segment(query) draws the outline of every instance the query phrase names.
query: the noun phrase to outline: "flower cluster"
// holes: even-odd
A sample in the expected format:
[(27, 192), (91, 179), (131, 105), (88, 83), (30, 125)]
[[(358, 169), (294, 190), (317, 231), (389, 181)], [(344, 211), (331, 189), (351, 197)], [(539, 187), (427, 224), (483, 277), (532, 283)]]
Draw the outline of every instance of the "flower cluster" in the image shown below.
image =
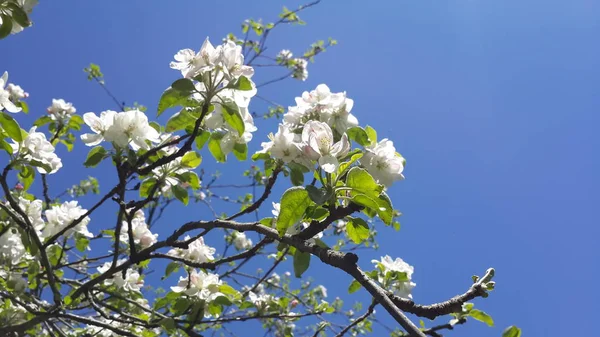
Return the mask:
[[(286, 164), (299, 164), (311, 170), (314, 166), (314, 162), (318, 163), (320, 168), (327, 173), (334, 173), (339, 166), (339, 161), (349, 153), (351, 147), (347, 131), (358, 126), (358, 120), (351, 112), (354, 104), (353, 100), (347, 97), (345, 92), (334, 93), (324, 84), (319, 84), (316, 89), (309, 92), (304, 92), (301, 97), (296, 97), (296, 106), (290, 106), (285, 114), (276, 134), (269, 134), (270, 141), (262, 143), (262, 149), (258, 154), (269, 153), (274, 158), (282, 160)], [(388, 187), (395, 181), (403, 179), (404, 158), (397, 153), (392, 141), (384, 139), (378, 143), (364, 144), (363, 157), (360, 161), (361, 165), (370, 173), (377, 182)], [(279, 58), (285, 57), (283, 53)]]
[(27, 136), (19, 143), (12, 143), (13, 153), (18, 157), (36, 166), (39, 172), (45, 174), (49, 174), (56, 173), (62, 166), (62, 160), (54, 153), (55, 149), (53, 145), (47, 140), (45, 134), (37, 131), (35, 126), (30, 129), (30, 130)]
[[(47, 222), (42, 231), (42, 237), (48, 238), (58, 233), (81, 217), (86, 214), (87, 210), (78, 205), (78, 201), (69, 201), (57, 206), (52, 206), (49, 210), (45, 211)], [(76, 233), (86, 237), (93, 237), (92, 233), (88, 231), (87, 226), (90, 220), (86, 215), (78, 224), (65, 232), (65, 236), (68, 237)]]
[(205, 272), (201, 270), (200, 271), (192, 270), (188, 276), (180, 277), (178, 284), (170, 289), (176, 293), (183, 293), (189, 296), (193, 296), (208, 302), (212, 301), (223, 294), (221, 293), (219, 288), (222, 283), (219, 279), (219, 276), (215, 274)]
[(235, 231), (232, 235), (232, 242), (234, 246), (237, 250), (246, 250), (251, 248), (252, 246), (252, 240), (246, 237), (245, 233)]
[[(214, 111), (210, 112), (203, 121), (205, 126), (214, 131), (213, 137), (220, 140), (221, 151), (226, 155), (234, 150), (237, 145), (245, 146), (252, 138), (252, 132), (256, 131), (253, 118), (248, 109), (250, 100), (256, 93), (256, 86), (250, 79), (254, 73), (253, 68), (244, 64), (244, 58), (241, 47), (231, 40), (227, 40), (221, 45), (214, 47), (207, 38), (198, 53), (190, 49), (181, 50), (174, 57), (176, 61), (170, 64), (171, 68), (179, 70), (185, 78), (198, 80), (195, 84), (195, 92), (191, 98), (200, 102), (210, 97), (210, 102), (214, 107)], [(243, 127), (239, 125), (233, 125), (223, 114), (239, 114)], [(249, 86), (242, 89), (236, 89), (231, 86), (243, 76)], [(212, 95), (207, 95), (208, 91)]]
[(299, 80), (304, 81), (308, 78), (308, 72), (307, 68), (308, 62), (305, 58), (292, 58), (293, 54), (290, 50), (284, 49), (279, 52), (276, 57), (277, 63), (283, 65), (292, 70), (292, 77)]
[(24, 92), (24, 90), (19, 86), (8, 82), (8, 73), (4, 72), (0, 79), (0, 111), (4, 109), (9, 112), (14, 113), (20, 112), (23, 109), (17, 105), (21, 99), (28, 97), (28, 93)]
[(63, 124), (70, 119), (73, 114), (75, 114), (76, 110), (72, 103), (66, 101), (62, 99), (52, 99), (52, 105), (47, 108), (47, 111), (51, 119), (60, 123)]
[(133, 150), (143, 149), (148, 150), (150, 146), (147, 141), (155, 143), (159, 142), (159, 133), (153, 128), (149, 124), (147, 116), (141, 110), (130, 110), (122, 112), (109, 111), (102, 111), (100, 116), (90, 112), (84, 114), (83, 118), (85, 122), (91, 129), (95, 133), (90, 133), (81, 135), (82, 141), (88, 146), (94, 146), (99, 144), (105, 140), (122, 149), (130, 145)]
[[(154, 234), (150, 231), (146, 222), (145, 216), (143, 210), (138, 210), (133, 216), (131, 222), (132, 231), (134, 243), (144, 249), (149, 247), (158, 241), (157, 240), (158, 234)], [(129, 237), (128, 233), (129, 229), (129, 225), (127, 221), (123, 221), (120, 236), (120, 242), (125, 243), (129, 243)]]
[(385, 288), (391, 291), (396, 295), (402, 298), (412, 299), (412, 289), (417, 285), (412, 280), (412, 275), (414, 271), (414, 267), (409, 265), (400, 258), (393, 259), (387, 255), (385, 257), (381, 257), (381, 261), (377, 260), (371, 260), (377, 267), (379, 271), (378, 280)]
[[(108, 286), (113, 285), (117, 288), (125, 291), (140, 292), (142, 285), (143, 287), (144, 282), (137, 270), (132, 268), (128, 268), (125, 272), (120, 271), (112, 274), (112, 277), (105, 280), (104, 284)], [(96, 269), (102, 274), (106, 272), (111, 268), (112, 262), (106, 262), (101, 266)], [(117, 266), (121, 265), (126, 262), (126, 259), (121, 259), (117, 261)]]
[[(167, 254), (176, 257), (184, 258), (184, 259), (198, 263), (202, 263), (212, 261), (214, 258), (215, 248), (205, 245), (203, 237), (201, 237), (189, 243), (188, 249), (175, 248), (170, 250)], [(188, 241), (191, 239), (188, 235), (184, 239), (184, 241)]]
[(270, 142), (262, 143), (262, 153), (270, 152), (273, 157), (282, 160), (286, 163), (294, 162), (310, 169), (313, 165), (316, 160), (324, 171), (330, 173), (335, 171), (339, 164), (339, 159), (345, 156), (351, 147), (346, 132), (348, 128), (359, 125), (357, 119), (350, 112), (354, 102), (346, 97), (346, 93), (332, 93), (325, 84), (321, 84), (314, 90), (310, 92), (304, 92), (302, 96), (296, 98), (297, 105), (289, 108), (275, 135), (269, 135)]

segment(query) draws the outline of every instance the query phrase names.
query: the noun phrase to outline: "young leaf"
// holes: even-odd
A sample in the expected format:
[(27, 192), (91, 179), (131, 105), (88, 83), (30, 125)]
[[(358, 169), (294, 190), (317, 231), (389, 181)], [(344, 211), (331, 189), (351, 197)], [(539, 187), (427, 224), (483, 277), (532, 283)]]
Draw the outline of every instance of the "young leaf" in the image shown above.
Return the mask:
[(2, 39), (9, 35), (11, 33), (13, 25), (12, 19), (9, 15), (5, 14), (0, 14), (0, 16), (2, 23), (0, 26), (0, 39)]
[(184, 93), (189, 94), (195, 90), (195, 86), (191, 80), (186, 78), (181, 78), (183, 79), (179, 79), (172, 83), (171, 88), (172, 88), (177, 91)]
[(231, 85), (230, 88), (245, 91), (252, 90), (252, 83), (249, 79), (244, 76), (240, 76), (240, 78), (234, 83), (236, 84)]
[(367, 133), (362, 127), (356, 126), (346, 130), (346, 134), (347, 134), (349, 139), (354, 141), (358, 144), (362, 146), (366, 146), (370, 145), (369, 137)]
[(190, 151), (183, 155), (181, 162), (182, 166), (184, 166), (190, 168), (194, 168), (198, 167), (201, 163), (202, 159), (200, 155), (194, 151)]
[(242, 136), (245, 130), (245, 125), (238, 107), (233, 101), (227, 101), (222, 105), (223, 115), (224, 120), (238, 132), (239, 136)]
[(13, 117), (3, 111), (0, 115), (0, 124), (4, 130), (15, 142), (19, 143), (23, 141), (23, 138), (20, 126)]
[(472, 309), (469, 313), (469, 316), (475, 319), (485, 323), (489, 326), (491, 327), (495, 324), (491, 316), (484, 312), (476, 309)]
[(306, 189), (302, 187), (291, 187), (283, 193), (280, 203), (280, 212), (276, 222), (278, 232), (281, 236), (286, 232), (289, 227), (299, 222), (305, 214), (306, 210), (312, 203)]
[(368, 171), (362, 168), (358, 167), (352, 167), (348, 172), (346, 180), (346, 185), (356, 190), (373, 198), (377, 198), (383, 190), (383, 186), (378, 184)]
[(195, 139), (195, 143), (198, 150), (201, 150), (210, 137), (211, 133), (208, 131), (206, 131), (201, 129), (198, 131), (198, 135)]
[(174, 272), (178, 271), (180, 267), (180, 263), (176, 262), (170, 262), (167, 266), (165, 270), (165, 275), (161, 278), (164, 279), (168, 277), (168, 276)]
[(351, 218), (351, 220), (347, 223), (346, 227), (346, 231), (349, 237), (354, 243), (359, 244), (361, 243), (369, 237), (369, 227), (366, 221), (361, 218)]
[(233, 148), (233, 153), (236, 158), (241, 161), (245, 161), (247, 159), (247, 155), (248, 149), (247, 144), (244, 144), (236, 143)]
[(145, 180), (141, 183), (140, 190), (139, 188), (140, 197), (144, 198), (148, 197), (150, 192), (154, 186), (157, 182), (157, 178), (152, 177)]
[(357, 291), (361, 288), (361, 284), (358, 281), (354, 280), (353, 280), (350, 285), (348, 289), (348, 293), (351, 294)]
[(505, 329), (502, 335), (502, 337), (521, 337), (521, 329), (515, 326), (509, 326), (509, 327)]
[(217, 162), (225, 162), (226, 160), (226, 156), (223, 152), (220, 144), (223, 137), (223, 135), (219, 133), (215, 132), (216, 133), (212, 133), (210, 139), (208, 143), (208, 147), (209, 151), (213, 156)]
[(297, 278), (300, 278), (304, 272), (309, 268), (311, 255), (310, 253), (301, 252), (300, 250), (296, 250), (295, 255), (294, 253), (293, 261), (294, 273)]
[(188, 97), (190, 93), (188, 92), (182, 92), (177, 90), (173, 88), (169, 88), (164, 91), (160, 99), (158, 106), (157, 116), (160, 116), (166, 109), (181, 105), (182, 105), (186, 102)]
[(184, 188), (178, 185), (171, 186), (174, 196), (185, 205), (187, 205), (189, 201), (189, 195), (187, 189)]
[(189, 126), (195, 124), (197, 118), (192, 114), (190, 109), (184, 108), (179, 112), (175, 114), (168, 120), (165, 128), (166, 132), (172, 132), (185, 129)]
[(101, 146), (96, 146), (90, 150), (84, 163), (85, 168), (86, 167), (94, 167), (98, 165), (107, 155), (107, 153), (105, 149)]
[(367, 125), (365, 128), (365, 132), (366, 132), (369, 138), (370, 144), (372, 145), (377, 143), (377, 132), (372, 127)]

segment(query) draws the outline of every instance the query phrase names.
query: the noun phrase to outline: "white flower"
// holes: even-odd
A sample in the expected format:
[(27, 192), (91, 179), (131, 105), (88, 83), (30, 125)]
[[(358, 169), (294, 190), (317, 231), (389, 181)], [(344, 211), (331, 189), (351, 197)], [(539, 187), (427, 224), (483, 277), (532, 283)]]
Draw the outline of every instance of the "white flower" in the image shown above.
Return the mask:
[(387, 139), (383, 139), (379, 143), (366, 147), (364, 155), (360, 160), (360, 162), (374, 178), (379, 183), (389, 187), (395, 181), (404, 179), (402, 172), (404, 168), (404, 158), (397, 154), (393, 142)]
[(378, 266), (381, 270), (379, 277), (379, 282), (384, 284), (384, 277), (390, 272), (398, 272), (405, 273), (408, 279), (409, 280), (401, 282), (394, 280), (390, 284), (386, 285), (398, 296), (402, 298), (412, 299), (411, 291), (417, 285), (412, 280), (412, 275), (414, 271), (414, 267), (409, 265), (400, 258), (393, 260), (388, 254), (385, 257), (381, 257), (381, 261), (375, 260), (371, 261)]
[(273, 296), (269, 294), (261, 293), (258, 294), (252, 291), (248, 293), (249, 299), (259, 310), (265, 310), (269, 307), (269, 303), (273, 301)]
[[(85, 214), (88, 211), (79, 206), (77, 201), (68, 201), (59, 206), (52, 206), (50, 209), (45, 211), (45, 215), (47, 220), (47, 225), (43, 228), (42, 235), (44, 238), (48, 238), (56, 234), (69, 225), (74, 221)], [(88, 231), (87, 226), (90, 220), (90, 218), (86, 216), (75, 227), (71, 228), (64, 233), (67, 238), (75, 233), (88, 237), (93, 237), (93, 234)]]
[(8, 79), (8, 73), (4, 72), (0, 79), (0, 110), (5, 109), (9, 112), (14, 113), (20, 112), (22, 109), (14, 104), (11, 100), (11, 91), (5, 89)]
[[(138, 210), (135, 214), (131, 222), (132, 226), (132, 230), (134, 241), (134, 243), (140, 245), (144, 249), (149, 247), (157, 242), (158, 234), (153, 234), (149, 229), (145, 221), (145, 217), (143, 211)], [(121, 231), (120, 237), (120, 241), (124, 243), (129, 243), (128, 226), (129, 228), (127, 221), (123, 221)]]
[(3, 233), (0, 237), (0, 260), (4, 264), (18, 264), (23, 258), (27, 256), (27, 252), (22, 242), (21, 236), (16, 228), (10, 228)]
[(329, 111), (324, 112), (321, 118), (323, 120), (329, 125), (340, 133), (344, 132), (348, 129), (352, 127), (358, 126), (358, 121), (356, 117), (350, 113), (353, 107), (354, 102), (352, 99), (346, 98), (346, 92), (342, 93), (335, 93), (331, 95), (329, 107)]
[(242, 53), (242, 47), (238, 45), (234, 42), (229, 40), (220, 47), (221, 54), (221, 63), (223, 67), (226, 74), (228, 80), (236, 79), (242, 76), (249, 78), (253, 76), (254, 72), (253, 68), (249, 66), (244, 65), (244, 57)]
[(124, 148), (130, 145), (133, 150), (137, 150), (141, 148), (147, 150), (151, 148), (145, 141), (159, 142), (159, 135), (157, 131), (149, 125), (148, 118), (142, 111), (136, 110), (131, 110), (122, 112), (106, 111), (101, 113), (100, 118), (93, 113), (87, 113), (83, 115), (83, 119), (95, 134), (85, 134), (80, 137), (87, 146), (96, 146), (104, 140), (111, 142), (117, 147)]
[(294, 72), (292, 76), (294, 78), (304, 81), (308, 78), (308, 72), (307, 67), (308, 63), (307, 60), (300, 58), (296, 58), (292, 60), (294, 61)]
[(303, 149), (306, 156), (312, 160), (318, 160), (318, 163), (325, 172), (331, 173), (338, 169), (339, 164), (338, 157), (343, 157), (348, 153), (350, 146), (347, 135), (344, 133), (339, 141), (334, 144), (333, 134), (331, 128), (325, 123), (314, 121), (310, 121), (305, 124), (302, 134), (302, 139), (305, 144)]
[(316, 287), (314, 291), (316, 293), (323, 297), (327, 297), (327, 289), (322, 285), (320, 285)]
[(21, 155), (26, 160), (30, 161), (34, 160), (50, 167), (50, 173), (45, 168), (37, 167), (38, 172), (45, 174), (51, 174), (57, 172), (62, 166), (61, 159), (54, 153), (55, 149), (47, 139), (44, 133), (36, 132), (36, 128), (34, 125), (30, 130), (27, 136), (22, 143), (12, 143), (13, 153)]
[(181, 71), (182, 75), (186, 78), (192, 78), (207, 71), (213, 70), (220, 56), (219, 51), (213, 47), (208, 38), (207, 37), (197, 55), (192, 49), (185, 49), (178, 52), (174, 57), (176, 62), (170, 62), (170, 67)]
[(29, 95), (28, 93), (23, 90), (20, 86), (10, 83), (8, 83), (6, 87), (6, 92), (7, 90), (10, 94), (11, 98), (13, 101), (18, 101), (28, 97)]
[(278, 203), (272, 202), (273, 209), (272, 212), (273, 215), (276, 219), (279, 215), (280, 211), (280, 203)]
[(271, 141), (270, 142), (262, 143), (263, 150), (260, 152), (270, 152), (273, 157), (281, 160), (286, 163), (289, 163), (298, 159), (302, 154), (301, 146), (298, 135), (291, 132), (289, 128), (285, 125), (280, 124), (277, 132), (275, 135), (271, 134), (268, 136)]
[(291, 51), (286, 49), (283, 49), (277, 54), (276, 59), (280, 62), (284, 63), (288, 61), (293, 55)]
[[(205, 245), (203, 237), (201, 237), (190, 243), (187, 249), (176, 248), (171, 250), (166, 254), (179, 257), (195, 262), (200, 263), (208, 262), (214, 259), (215, 248)], [(185, 242), (191, 238), (187, 236), (184, 239)]]
[(161, 186), (161, 190), (164, 194), (173, 187), (182, 183), (175, 175), (180, 175), (190, 171), (192, 169), (187, 167), (182, 166), (182, 157), (178, 157), (164, 165), (159, 166), (152, 171), (155, 178), (160, 181), (165, 183)]
[(330, 103), (332, 94), (328, 86), (324, 84), (319, 84), (316, 89), (309, 92), (304, 91), (302, 95), (302, 100), (299, 105), (303, 104), (312, 105), (319, 105), (326, 106)]
[(171, 290), (176, 293), (183, 293), (189, 296), (196, 296), (200, 299), (208, 302), (212, 301), (222, 294), (219, 289), (222, 282), (219, 279), (218, 275), (210, 273), (206, 273), (200, 269), (200, 271), (192, 270), (188, 277), (181, 277), (177, 285), (172, 287)]
[[(130, 291), (139, 292), (144, 283), (144, 282), (139, 273), (134, 269), (128, 268), (125, 273), (125, 277), (123, 277), (123, 272), (121, 271), (114, 273), (111, 278), (105, 280), (104, 284), (109, 286), (114, 285), (119, 289), (126, 291)], [(104, 273), (111, 268), (112, 262), (106, 262), (101, 266), (96, 269), (101, 273)], [(127, 260), (121, 259), (117, 261), (117, 266), (122, 264)]]
[(252, 246), (252, 240), (246, 237), (245, 233), (235, 231), (237, 232), (234, 232), (233, 244), (237, 250), (246, 250), (251, 248)]
[(73, 107), (73, 104), (62, 99), (52, 99), (52, 105), (47, 108), (47, 110), (52, 120), (64, 122), (64, 121), (69, 119), (76, 111), (75, 107)]
[(39, 231), (44, 227), (45, 223), (42, 218), (42, 214), (43, 202), (40, 200), (35, 200), (31, 201), (21, 197), (19, 197), (19, 206), (26, 214), (30, 221), (33, 226), (33, 228)]
[(108, 129), (112, 126), (114, 120), (114, 116), (118, 113), (114, 111), (108, 110), (100, 113), (100, 116), (96, 116), (94, 113), (90, 112), (84, 114), (83, 117), (84, 122), (86, 123), (95, 134), (85, 134), (81, 135), (82, 141), (88, 146), (94, 146), (100, 144), (104, 139), (104, 135)]

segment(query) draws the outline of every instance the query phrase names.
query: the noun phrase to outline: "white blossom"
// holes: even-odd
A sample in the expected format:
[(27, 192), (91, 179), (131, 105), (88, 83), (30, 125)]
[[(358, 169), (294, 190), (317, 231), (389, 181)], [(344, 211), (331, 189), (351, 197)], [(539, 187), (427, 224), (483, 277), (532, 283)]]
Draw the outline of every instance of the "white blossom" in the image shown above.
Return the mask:
[(100, 116), (97, 116), (93, 113), (87, 113), (83, 115), (83, 119), (95, 134), (85, 134), (80, 137), (87, 146), (96, 146), (104, 140), (111, 142), (117, 147), (124, 148), (130, 145), (133, 150), (137, 150), (141, 148), (147, 150), (151, 148), (145, 141), (155, 142), (159, 142), (159, 135), (157, 131), (149, 125), (148, 118), (142, 111), (136, 110), (130, 110), (122, 112), (106, 111), (102, 112)]
[[(77, 201), (69, 201), (57, 206), (53, 206), (44, 212), (47, 220), (46, 226), (42, 229), (42, 237), (48, 238), (58, 233), (68, 226), (72, 224), (75, 220), (84, 215), (88, 211), (79, 206)], [(76, 233), (86, 237), (93, 237), (93, 234), (88, 231), (87, 225), (91, 219), (87, 216), (86, 216), (75, 226), (64, 233), (67, 238)]]
[[(216, 249), (212, 247), (205, 245), (203, 237), (200, 237), (190, 243), (187, 249), (175, 248), (170, 250), (167, 254), (169, 255), (178, 257), (195, 262), (200, 263), (208, 262), (213, 260)], [(185, 236), (184, 241), (190, 240), (190, 236)]]
[(322, 285), (320, 285), (316, 287), (314, 291), (318, 294), (323, 297), (327, 297), (327, 289)]
[(272, 295), (261, 292), (257, 293), (250, 291), (248, 294), (250, 302), (254, 304), (257, 309), (262, 310), (267, 310), (269, 306), (270, 303), (274, 301), (274, 297)]
[(308, 72), (307, 68), (308, 64), (307, 60), (306, 60), (302, 58), (295, 58), (294, 60), (293, 58), (294, 64), (294, 72), (291, 77), (298, 79), (302, 81), (305, 81), (308, 77)]
[(366, 147), (363, 157), (360, 160), (361, 165), (362, 164), (378, 183), (382, 184), (388, 187), (395, 181), (404, 179), (402, 172), (404, 168), (404, 158), (397, 154), (393, 142), (387, 139), (383, 139), (379, 143)]
[(19, 197), (19, 207), (27, 216), (30, 222), (35, 230), (39, 231), (45, 226), (45, 222), (42, 218), (42, 214), (43, 202), (40, 200), (35, 200), (31, 201), (21, 197)]
[(264, 142), (261, 144), (264, 150), (258, 151), (263, 153), (270, 152), (273, 157), (281, 160), (286, 163), (289, 163), (293, 161), (298, 161), (302, 155), (300, 136), (291, 132), (288, 126), (280, 124), (276, 135), (270, 134), (269, 135), (270, 142)]
[(176, 293), (183, 293), (189, 296), (196, 296), (201, 300), (209, 302), (222, 295), (220, 292), (220, 285), (222, 284), (217, 274), (207, 273), (201, 270), (199, 271), (193, 270), (188, 276), (180, 277), (179, 283), (175, 286), (171, 287), (171, 290)]
[(165, 183), (161, 186), (161, 190), (164, 194), (173, 187), (182, 183), (176, 175), (180, 175), (185, 173), (191, 171), (191, 168), (182, 166), (182, 157), (179, 157), (171, 161), (152, 170), (154, 177), (158, 180)]
[[(140, 245), (144, 249), (149, 247), (157, 242), (158, 234), (154, 234), (150, 231), (146, 222), (145, 216), (142, 210), (138, 210), (134, 215), (131, 222), (132, 228), (132, 232), (134, 240), (134, 243)], [(129, 226), (127, 221), (123, 221), (120, 236), (120, 241), (124, 243), (129, 243), (129, 236), (128, 234)]]
[(293, 55), (291, 51), (286, 49), (283, 49), (277, 54), (276, 58), (279, 62), (284, 63), (288, 61)]
[(10, 98), (14, 101), (18, 101), (28, 97), (30, 95), (22, 89), (19, 85), (11, 84), (13, 83), (8, 83), (6, 87), (6, 92), (7, 90), (10, 94)]
[(63, 122), (69, 119), (76, 111), (76, 110), (72, 103), (66, 101), (62, 99), (52, 99), (52, 105), (47, 108), (47, 110), (52, 120), (56, 121)]
[(178, 52), (174, 57), (176, 62), (170, 62), (170, 67), (181, 71), (182, 75), (186, 78), (192, 78), (207, 71), (211, 71), (215, 66), (219, 58), (219, 52), (210, 42), (208, 38), (206, 38), (200, 50), (197, 54), (192, 49), (185, 49)]
[[(116, 272), (112, 274), (112, 278), (109, 278), (104, 281), (104, 284), (108, 286), (113, 285), (119, 289), (126, 291), (140, 292), (141, 287), (143, 286), (144, 282), (137, 270), (132, 268), (128, 268), (125, 272), (125, 276), (123, 277), (123, 271)], [(101, 266), (97, 268), (98, 272), (104, 273), (110, 269), (112, 262), (106, 262)], [(125, 258), (117, 261), (117, 266), (118, 266), (126, 262)]]
[(333, 133), (330, 127), (325, 123), (314, 121), (310, 121), (305, 124), (302, 135), (302, 139), (305, 144), (303, 149), (306, 156), (312, 160), (318, 160), (319, 165), (325, 172), (330, 173), (335, 172), (339, 165), (338, 158), (345, 156), (348, 152), (350, 148), (350, 144), (347, 135), (344, 133), (339, 141), (334, 143)]
[(236, 79), (242, 76), (249, 78), (253, 76), (254, 72), (253, 68), (249, 66), (244, 65), (244, 57), (242, 53), (242, 47), (234, 42), (229, 40), (220, 47), (221, 56), (221, 64), (228, 80)]
[(4, 72), (0, 79), (0, 110), (4, 109), (9, 112), (14, 113), (20, 112), (22, 110), (19, 106), (18, 108), (11, 99), (11, 91), (4, 88), (7, 84), (8, 78), (8, 72)]
[(23, 157), (27, 161), (36, 161), (49, 167), (51, 171), (47, 171), (46, 168), (41, 167), (37, 167), (38, 172), (45, 174), (52, 174), (58, 171), (62, 166), (62, 160), (54, 153), (55, 149), (53, 145), (47, 140), (45, 134), (40, 132), (36, 132), (37, 127), (33, 126), (30, 130), (28, 134), (21, 143), (15, 143), (11, 144), (14, 154), (18, 154)]
[(252, 240), (246, 237), (245, 233), (236, 231), (233, 235), (233, 243), (234, 247), (238, 250), (246, 250), (252, 248)]
[(0, 260), (4, 264), (18, 264), (23, 258), (27, 256), (27, 252), (25, 247), (22, 242), (21, 236), (16, 228), (8, 228), (0, 237)]
[(414, 267), (409, 265), (400, 258), (393, 260), (388, 254), (384, 257), (381, 257), (381, 261), (377, 260), (373, 260), (371, 261), (381, 269), (379, 276), (379, 282), (384, 284), (384, 277), (390, 272), (398, 272), (405, 273), (408, 279), (409, 280), (401, 282), (394, 280), (390, 284), (386, 284), (393, 293), (401, 298), (412, 299), (411, 291), (417, 285), (412, 280), (412, 275), (414, 271)]

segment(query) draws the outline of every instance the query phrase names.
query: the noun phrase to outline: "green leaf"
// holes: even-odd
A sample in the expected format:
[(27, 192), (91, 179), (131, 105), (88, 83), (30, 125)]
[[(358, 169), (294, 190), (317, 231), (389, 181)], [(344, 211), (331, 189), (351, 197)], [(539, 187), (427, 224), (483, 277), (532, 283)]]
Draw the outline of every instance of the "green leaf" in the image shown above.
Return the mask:
[(351, 240), (355, 243), (358, 244), (362, 243), (364, 240), (368, 239), (369, 235), (369, 227), (366, 221), (361, 218), (351, 218), (349, 222), (346, 225), (346, 232)]
[(505, 329), (502, 335), (502, 337), (521, 337), (521, 329), (515, 326), (509, 326), (509, 327)]
[(229, 285), (227, 284), (223, 284), (219, 286), (219, 291), (224, 294), (232, 297), (235, 298), (239, 297), (239, 292)]
[(174, 316), (179, 316), (185, 313), (188, 308), (189, 308), (191, 303), (190, 300), (185, 297), (180, 297), (175, 300), (175, 302), (173, 306), (172, 306), (170, 311), (172, 312)]
[(293, 264), (295, 276), (299, 279), (305, 271), (309, 268), (311, 255), (310, 253), (301, 252), (300, 250), (296, 250), (296, 251), (293, 258)]
[(49, 123), (53, 122), (53, 121), (49, 116), (45, 115), (46, 116), (42, 116), (39, 118), (34, 122), (34, 126), (42, 126)]
[(373, 198), (377, 198), (383, 190), (383, 185), (379, 185), (367, 170), (359, 167), (352, 167), (348, 172), (346, 180), (346, 185), (364, 194)]
[(72, 115), (68, 123), (68, 127), (75, 130), (80, 130), (82, 124), (83, 126), (84, 122), (81, 116), (77, 115)]
[(310, 206), (312, 202), (305, 188), (301, 187), (291, 187), (283, 193), (280, 203), (280, 212), (276, 222), (278, 232), (281, 236), (286, 232), (289, 227), (299, 222), (305, 214), (306, 209)]
[(377, 201), (371, 197), (364, 194), (356, 193), (351, 193), (353, 194), (351, 198), (352, 201), (357, 204), (367, 208), (371, 210), (373, 210), (373, 212), (365, 212), (367, 215), (371, 217), (375, 215), (379, 208), (379, 205)]
[(362, 287), (360, 283), (356, 280), (353, 280), (350, 285), (348, 289), (348, 293), (351, 294), (357, 291)]
[(244, 144), (236, 143), (233, 148), (233, 153), (236, 158), (241, 161), (245, 161), (247, 158), (248, 149), (247, 144)]
[(371, 146), (372, 145), (377, 143), (377, 132), (372, 127), (367, 125), (365, 128), (365, 131), (369, 138)]
[(244, 76), (242, 76), (229, 88), (245, 91), (252, 90), (252, 83), (249, 79)]
[(181, 105), (185, 102), (190, 94), (189, 92), (182, 92), (177, 90), (173, 88), (169, 88), (165, 90), (161, 96), (158, 106), (157, 116), (160, 116), (166, 109)]
[(7, 5), (11, 8), (10, 9), (12, 16), (13, 20), (20, 26), (25, 27), (29, 27), (31, 24), (27, 14), (18, 4), (9, 2)]
[(29, 164), (36, 167), (40, 168), (45, 172), (40, 172), (43, 173), (50, 173), (52, 170), (52, 168), (47, 164), (37, 160), (31, 159), (30, 161), (29, 159)]
[(366, 146), (370, 145), (370, 142), (369, 137), (366, 131), (362, 127), (356, 126), (346, 130), (346, 134), (347, 134), (349, 139), (354, 141), (358, 144), (362, 146)]
[(178, 176), (181, 181), (184, 182), (188, 183), (189, 185), (192, 189), (196, 189), (200, 188), (200, 180), (198, 176), (195, 172), (186, 172)]
[(300, 186), (304, 184), (304, 173), (300, 169), (296, 167), (292, 167), (290, 171), (290, 177), (291, 181), (294, 186)]
[(198, 131), (198, 135), (195, 139), (195, 143), (198, 150), (201, 150), (210, 137), (211, 133), (207, 131), (200, 129)]
[(312, 185), (308, 185), (305, 187), (308, 193), (311, 200), (317, 205), (322, 205), (330, 199), (332, 195), (332, 190), (325, 188), (318, 188)]
[(1, 148), (6, 151), (9, 155), (12, 155), (13, 153), (13, 149), (10, 144), (5, 141), (4, 139), (0, 138), (0, 148)]
[(242, 136), (245, 130), (245, 124), (242, 117), (238, 107), (233, 101), (226, 101), (222, 106), (223, 116), (224, 120), (238, 132), (239, 136)]
[(361, 158), (362, 158), (363, 154), (364, 153), (360, 152), (352, 155), (349, 161), (343, 162), (340, 165), (338, 169), (338, 176), (342, 176), (350, 167), (353, 164)]
[(0, 25), (0, 39), (2, 39), (8, 36), (11, 32), (13, 27), (13, 23), (12, 19), (9, 15), (5, 14), (0, 14), (0, 18), (2, 19), (2, 25)]
[(174, 272), (178, 271), (180, 267), (180, 263), (176, 262), (170, 262), (167, 266), (165, 270), (165, 275), (160, 279), (164, 279), (163, 280), (168, 277), (168, 276)]
[(377, 213), (380, 218), (386, 225), (390, 225), (393, 223), (394, 211), (393, 206), (391, 200), (388, 195), (383, 191), (376, 200), (379, 205), (379, 209)]
[(200, 155), (194, 151), (190, 151), (183, 155), (181, 162), (182, 166), (189, 168), (194, 168), (198, 167), (201, 163), (202, 159)]
[(16, 105), (20, 107), (21, 107), (22, 111), (26, 114), (29, 112), (29, 108), (28, 104), (24, 101), (19, 101)]
[(94, 167), (98, 165), (107, 155), (107, 151), (101, 146), (96, 146), (90, 150), (84, 163), (85, 168), (86, 167)]
[(22, 182), (25, 191), (27, 191), (33, 182), (35, 177), (35, 171), (31, 166), (23, 165), (18, 175), (19, 180)]
[(145, 180), (141, 183), (139, 191), (140, 195), (140, 197), (144, 198), (148, 197), (150, 192), (153, 188), (156, 183), (157, 183), (157, 179), (153, 177), (152, 177)]
[(85, 252), (85, 251), (89, 245), (90, 241), (87, 237), (83, 236), (79, 236), (76, 240), (76, 248), (81, 252)]
[(217, 162), (225, 162), (226, 160), (226, 156), (223, 152), (220, 144), (223, 137), (223, 134), (217, 133), (219, 132), (214, 132), (213, 134), (212, 132), (210, 139), (208, 143), (208, 147), (209, 151), (213, 156)]
[(165, 128), (166, 132), (172, 132), (186, 129), (186, 127), (194, 125), (198, 117), (193, 114), (194, 110), (188, 108), (184, 108), (179, 112), (175, 114), (168, 120)]
[(18, 123), (8, 114), (3, 111), (0, 115), (0, 124), (4, 130), (9, 136), (11, 138), (17, 143), (21, 143), (23, 140), (21, 129)]
[(175, 185), (171, 187), (171, 188), (175, 197), (185, 205), (187, 205), (189, 201), (189, 197), (187, 189), (184, 188), (178, 185)]
[(190, 93), (194, 91), (195, 91), (195, 87), (191, 79), (183, 78), (179, 79), (172, 83), (171, 88), (172, 88), (177, 91), (186, 93)]
[(480, 310), (474, 309), (472, 309), (469, 314), (469, 316), (479, 321), (486, 323), (490, 327), (494, 326), (494, 322), (491, 316), (490, 316), (486, 313)]

